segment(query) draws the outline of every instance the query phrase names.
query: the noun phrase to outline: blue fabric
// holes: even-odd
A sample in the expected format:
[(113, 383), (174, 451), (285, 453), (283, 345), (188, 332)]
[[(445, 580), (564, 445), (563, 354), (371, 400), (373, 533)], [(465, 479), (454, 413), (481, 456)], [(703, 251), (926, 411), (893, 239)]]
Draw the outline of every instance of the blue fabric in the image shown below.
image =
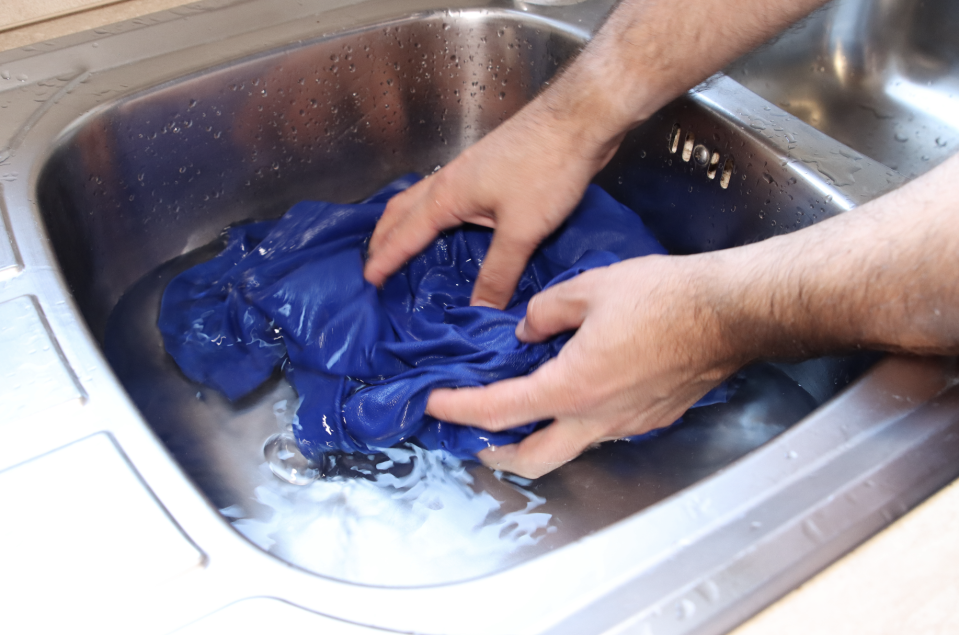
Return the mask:
[[(226, 246), (219, 255), (180, 274), (167, 286), (158, 319), (167, 350), (189, 378), (215, 388), (235, 401), (253, 390), (281, 367), (302, 398), (295, 432), (303, 453), (312, 458), (331, 450), (363, 451), (394, 445), (415, 436), (427, 448), (444, 448), (463, 458), (488, 446), (515, 443), (543, 423), (497, 433), (442, 422), (423, 414), (432, 388), (478, 386), (529, 373), (558, 352), (571, 334), (563, 334), (541, 344), (523, 344), (513, 334), (533, 294), (588, 269), (643, 255), (666, 253), (635, 214), (592, 185), (568, 221), (535, 252), (506, 311), (469, 306), (470, 292), (491, 239), (491, 230), (468, 226), (443, 234), (377, 290), (362, 278), (367, 240), (391, 196), (416, 182), (417, 176), (398, 179), (363, 203), (346, 205), (323, 202), (298, 202), (280, 220), (247, 224), (226, 230)], [(718, 389), (696, 405), (725, 401), (725, 389)]]

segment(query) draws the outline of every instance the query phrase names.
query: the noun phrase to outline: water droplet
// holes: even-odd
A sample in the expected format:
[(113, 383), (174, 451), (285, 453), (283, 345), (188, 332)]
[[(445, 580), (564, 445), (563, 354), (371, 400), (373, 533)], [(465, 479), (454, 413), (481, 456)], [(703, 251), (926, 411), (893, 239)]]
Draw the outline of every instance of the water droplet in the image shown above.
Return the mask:
[(900, 132), (896, 132), (894, 136), (895, 141), (904, 142), (908, 141), (908, 137), (904, 134)]
[(948, 142), (944, 138), (940, 137), (935, 140), (937, 146), (941, 147), (945, 147), (946, 146)]
[(300, 451), (292, 434), (287, 431), (270, 436), (264, 444), (263, 452), (273, 474), (282, 480), (295, 485), (308, 485), (320, 476), (320, 470), (313, 466)]
[(3, 80), (8, 80), (11, 78), (11, 74), (9, 70), (3, 70), (1, 71), (0, 72), (0, 78), (5, 79)]

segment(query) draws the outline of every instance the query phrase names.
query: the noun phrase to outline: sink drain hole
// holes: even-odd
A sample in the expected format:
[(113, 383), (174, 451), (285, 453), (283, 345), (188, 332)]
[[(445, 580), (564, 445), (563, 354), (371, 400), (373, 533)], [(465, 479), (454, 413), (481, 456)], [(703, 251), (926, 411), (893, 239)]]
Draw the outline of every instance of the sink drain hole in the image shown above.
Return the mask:
[(725, 163), (723, 169), (722, 174), (720, 178), (720, 186), (724, 189), (728, 188), (729, 183), (735, 166), (732, 158), (728, 158)]
[(718, 151), (714, 151), (710, 158), (709, 163), (706, 174), (709, 179), (715, 179), (716, 175), (718, 171), (718, 166), (720, 158), (720, 155)]
[(677, 152), (681, 133), (681, 128), (677, 122), (672, 128), (669, 138), (669, 152), (673, 154)]
[(688, 162), (692, 156), (695, 143), (694, 135), (690, 131), (686, 136), (682, 154), (682, 158), (684, 162)]

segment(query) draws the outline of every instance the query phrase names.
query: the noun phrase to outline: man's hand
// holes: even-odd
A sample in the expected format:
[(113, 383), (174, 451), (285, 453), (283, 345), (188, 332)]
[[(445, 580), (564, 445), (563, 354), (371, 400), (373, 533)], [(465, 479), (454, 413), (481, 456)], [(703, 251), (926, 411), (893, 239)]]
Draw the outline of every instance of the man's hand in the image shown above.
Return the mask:
[(556, 229), (576, 206), (592, 176), (608, 162), (618, 146), (620, 138), (602, 143), (583, 140), (583, 131), (573, 126), (556, 124), (549, 112), (544, 112), (540, 103), (535, 101), (435, 174), (391, 199), (370, 241), (365, 277), (378, 286), (409, 259), (421, 251), (443, 230), (467, 223), (494, 228), (495, 232), (472, 294), (472, 304), (500, 308), (506, 306), (530, 257), (540, 242)]
[(710, 255), (689, 257), (649, 256), (590, 271), (536, 295), (529, 304), (527, 315), (517, 328), (517, 337), (526, 342), (539, 342), (564, 331), (579, 329), (558, 355), (529, 376), (501, 381), (482, 388), (439, 389), (432, 392), (426, 412), (439, 419), (499, 431), (534, 421), (555, 419), (552, 423), (515, 445), (485, 450), (478, 455), (486, 465), (534, 479), (574, 458), (594, 443), (643, 433), (673, 423), (686, 409), (738, 368), (740, 361), (730, 352), (715, 317), (698, 309), (710, 305), (710, 285), (702, 283)]
[(366, 279), (377, 286), (443, 231), (467, 222), (494, 228), (494, 238), (474, 289), (471, 303), (504, 308), (527, 261), (538, 244), (562, 223), (578, 202), (590, 179), (611, 159), (626, 132), (648, 118), (663, 105), (822, 3), (825, 0), (700, 0), (692, 5), (648, 0), (623, 0), (580, 56), (561, 73), (551, 86), (517, 114), (437, 173), (391, 200), (370, 242), (370, 256), (364, 271)]
[(497, 431), (553, 417), (554, 422), (515, 445), (485, 450), (478, 457), (489, 466), (535, 478), (574, 458), (593, 443), (638, 434), (670, 424), (705, 393), (744, 364), (759, 358), (809, 357), (837, 351), (865, 348), (920, 354), (959, 354), (959, 221), (959, 159), (959, 155), (899, 189), (858, 208), (796, 232), (738, 248), (689, 256), (649, 256), (590, 271), (534, 296), (516, 334), (522, 341), (541, 341), (560, 332), (579, 329), (557, 356), (528, 376), (498, 382), (482, 388), (439, 389), (432, 392), (426, 412), (439, 419)]

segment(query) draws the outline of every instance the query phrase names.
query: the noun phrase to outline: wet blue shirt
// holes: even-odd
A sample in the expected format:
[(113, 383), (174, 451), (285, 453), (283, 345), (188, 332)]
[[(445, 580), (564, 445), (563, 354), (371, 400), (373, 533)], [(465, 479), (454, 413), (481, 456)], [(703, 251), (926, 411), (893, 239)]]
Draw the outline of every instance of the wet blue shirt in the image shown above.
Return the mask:
[[(418, 180), (408, 175), (358, 204), (301, 201), (280, 219), (237, 226), (225, 231), (225, 247), (219, 255), (176, 276), (164, 293), (158, 322), (167, 349), (187, 376), (237, 399), (255, 389), (281, 367), (302, 398), (295, 431), (301, 450), (311, 459), (330, 450), (363, 451), (394, 445), (415, 436), (427, 448), (443, 448), (467, 458), (486, 446), (515, 443), (544, 423), (534, 423), (498, 433), (444, 423), (424, 414), (428, 395), (433, 388), (478, 386), (529, 373), (558, 353), (571, 334), (563, 334), (543, 343), (524, 344), (513, 334), (530, 298), (541, 290), (591, 268), (609, 265), (624, 259), (665, 252), (636, 215), (596, 186), (590, 186), (573, 214), (533, 255), (506, 310), (469, 306), (471, 291), (493, 232), (470, 225), (442, 234), (377, 290), (362, 278), (366, 244), (390, 197)], [(709, 393), (697, 406), (724, 400), (724, 388)]]

